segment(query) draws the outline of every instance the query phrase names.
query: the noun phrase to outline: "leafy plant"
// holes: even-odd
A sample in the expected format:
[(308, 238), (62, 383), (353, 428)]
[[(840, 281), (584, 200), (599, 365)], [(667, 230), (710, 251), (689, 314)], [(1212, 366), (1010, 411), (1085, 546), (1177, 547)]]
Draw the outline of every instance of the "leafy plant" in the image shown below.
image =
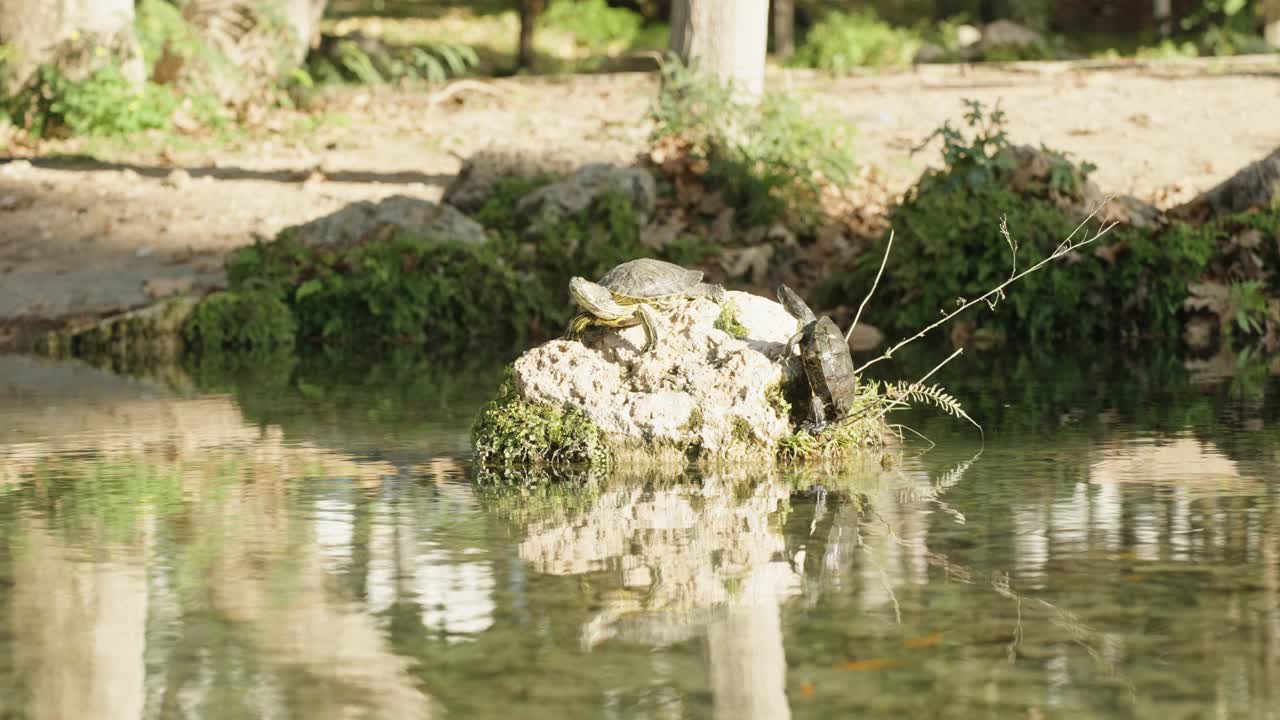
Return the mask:
[(1264, 292), (1264, 283), (1260, 281), (1243, 281), (1232, 283), (1229, 288), (1229, 304), (1233, 311), (1231, 317), (1235, 330), (1245, 335), (1259, 335), (1265, 331), (1270, 314), (1269, 302)]
[(179, 100), (167, 89), (148, 83), (138, 86), (129, 81), (117, 65), (107, 65), (94, 71), (82, 80), (72, 80), (55, 65), (41, 65), (27, 86), (15, 95), (3, 100), (6, 113), (15, 124), (39, 138), (64, 129), (75, 135), (106, 136), (123, 136), (146, 130), (166, 127)]
[(332, 47), (313, 55), (308, 67), (304, 83), (325, 82), (373, 85), (411, 80), (424, 80), (430, 82), (444, 82), (451, 78), (465, 76), (479, 64), (479, 57), (472, 47), (458, 44), (400, 45), (386, 43), (376, 39), (361, 37), (355, 39), (339, 38)]
[(870, 8), (857, 12), (849, 13), (834, 11), (825, 14), (808, 32), (792, 59), (792, 65), (814, 68), (841, 74), (865, 67), (901, 67), (910, 65), (917, 51), (923, 43), (918, 33), (907, 29), (896, 28), (881, 20)]
[(856, 165), (852, 150), (851, 127), (809, 112), (791, 96), (767, 93), (756, 105), (745, 99), (739, 91), (705, 76), (670, 59), (663, 69), (663, 84), (652, 111), (655, 124), (650, 141), (664, 153), (677, 153), (684, 158), (681, 166), (700, 176), (701, 180), (724, 191), (727, 203), (738, 211), (735, 220), (746, 228), (782, 220), (795, 227), (810, 227), (819, 221), (825, 196), (836, 188), (851, 185)]
[(740, 339), (746, 337), (749, 333), (748, 329), (740, 321), (737, 314), (738, 310), (736, 304), (732, 301), (728, 301), (721, 306), (721, 310), (714, 325), (715, 328), (723, 331), (736, 338)]
[(545, 11), (538, 19), (538, 24), (544, 28), (563, 31), (572, 34), (580, 44), (595, 52), (622, 50), (632, 45), (640, 32), (644, 17), (628, 9), (610, 7), (606, 0), (552, 0)]

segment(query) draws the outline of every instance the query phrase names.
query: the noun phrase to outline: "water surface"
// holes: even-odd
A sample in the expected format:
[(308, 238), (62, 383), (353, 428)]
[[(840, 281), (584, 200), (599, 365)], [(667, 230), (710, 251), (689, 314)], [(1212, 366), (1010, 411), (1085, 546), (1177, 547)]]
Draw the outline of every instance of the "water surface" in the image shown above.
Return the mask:
[(403, 362), (339, 370), (323, 363), (192, 369), (139, 381), (76, 365), (0, 357), (0, 718), (380, 718), (1279, 717), (1280, 689), (1280, 519), (1273, 384), (1265, 369), (1156, 361), (1106, 368), (1012, 358), (971, 360), (941, 376), (986, 427), (986, 442), (965, 425), (924, 413), (905, 420), (938, 444), (911, 443), (888, 469), (879, 462), (801, 473), (736, 468), (672, 475), (623, 471), (606, 476), (576, 473), (550, 485), (536, 472), (480, 472), (467, 459), (469, 420), (502, 377), (496, 368), (441, 369)]

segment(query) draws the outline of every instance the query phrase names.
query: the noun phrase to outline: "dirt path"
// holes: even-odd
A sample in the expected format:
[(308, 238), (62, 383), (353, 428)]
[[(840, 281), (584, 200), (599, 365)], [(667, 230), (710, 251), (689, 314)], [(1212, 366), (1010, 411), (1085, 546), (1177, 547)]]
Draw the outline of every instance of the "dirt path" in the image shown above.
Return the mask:
[[(656, 86), (651, 75), (626, 75), (498, 82), (499, 97), (475, 93), (433, 107), (422, 94), (356, 90), (334, 99), (332, 109), (347, 121), (258, 140), (235, 150), (125, 152), (116, 164), (93, 161), (19, 160), (0, 164), (0, 348), (39, 328), (135, 307), (159, 296), (222, 283), (221, 262), (228, 250), (355, 202), (401, 194), (436, 200), (459, 165), (457, 156), (492, 147), (551, 159), (566, 166), (588, 160), (625, 161), (641, 148), (648, 126), (645, 113)], [(1099, 166), (1095, 178), (1103, 190), (1134, 194), (1167, 206), (1191, 197), (1280, 145), (1280, 63), (1235, 74), (1155, 74), (1149, 70), (1026, 72), (947, 67), (899, 75), (831, 81), (795, 72), (773, 76), (771, 86), (801, 89), (813, 103), (857, 125), (859, 156), (896, 192), (905, 188), (938, 154), (931, 149), (912, 157), (909, 151), (945, 119), (959, 119), (965, 98), (1002, 103), (1014, 141), (1064, 149)]]

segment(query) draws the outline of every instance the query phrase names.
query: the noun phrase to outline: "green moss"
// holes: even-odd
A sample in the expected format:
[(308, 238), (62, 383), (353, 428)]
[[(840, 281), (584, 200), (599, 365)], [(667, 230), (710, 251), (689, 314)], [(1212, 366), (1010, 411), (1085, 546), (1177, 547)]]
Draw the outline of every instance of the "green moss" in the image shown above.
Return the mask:
[(740, 416), (734, 416), (731, 420), (731, 434), (734, 440), (743, 444), (749, 444), (754, 442), (755, 438), (755, 434), (749, 422), (744, 418)]
[(736, 303), (729, 301), (722, 305), (720, 313), (714, 325), (715, 328), (723, 331), (736, 338), (740, 339), (746, 337), (749, 333), (748, 329), (741, 323), (738, 317)]
[(509, 378), (500, 389), (497, 396), (478, 416), (473, 427), (473, 444), (477, 459), (481, 463), (503, 465), (536, 464), (558, 464), (603, 466), (609, 464), (610, 456), (602, 431), (582, 412), (574, 408), (560, 409), (529, 403), (518, 397), (513, 383)]
[(784, 388), (784, 383), (780, 380), (768, 386), (765, 390), (765, 397), (767, 402), (778, 414), (781, 418), (790, 418), (792, 411), (792, 404), (787, 397), (787, 392)]
[(183, 334), (189, 347), (205, 352), (227, 349), (249, 350), (254, 349), (289, 348), (294, 345), (297, 332), (297, 323), (291, 310), (279, 297), (268, 291), (219, 291), (206, 297), (188, 317), (183, 327)]

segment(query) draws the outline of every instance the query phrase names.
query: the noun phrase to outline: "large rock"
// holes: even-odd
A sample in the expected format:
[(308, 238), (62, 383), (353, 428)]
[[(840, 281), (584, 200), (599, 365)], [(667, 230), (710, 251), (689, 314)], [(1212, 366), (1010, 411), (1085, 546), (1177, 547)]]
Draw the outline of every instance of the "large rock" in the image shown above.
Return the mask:
[(418, 236), (444, 240), (452, 240), (474, 245), (482, 244), (488, 240), (483, 226), (448, 204), (439, 204), (408, 196), (391, 196), (379, 202), (364, 201), (351, 204), (332, 214), (292, 228), (296, 239), (310, 246), (350, 246), (366, 239), (388, 227), (393, 227)]
[(516, 206), (517, 219), (534, 235), (559, 223), (565, 218), (587, 209), (597, 199), (608, 193), (615, 193), (629, 199), (636, 213), (639, 226), (646, 225), (655, 208), (657, 193), (655, 180), (646, 170), (605, 164), (591, 164), (582, 167), (564, 180), (543, 187), (523, 197)]
[(513, 379), (519, 398), (529, 403), (580, 410), (601, 429), (615, 457), (631, 455), (684, 457), (688, 453), (708, 458), (757, 453), (772, 458), (777, 442), (792, 432), (792, 427), (777, 399), (786, 372), (780, 356), (786, 341), (797, 330), (797, 322), (776, 302), (746, 293), (727, 293), (747, 334), (740, 339), (715, 327), (723, 309), (708, 299), (696, 299), (669, 313), (658, 313), (659, 343), (648, 353), (639, 352), (645, 338), (641, 327), (588, 333), (583, 342), (557, 339), (528, 351), (513, 365)]
[(444, 191), (442, 201), (468, 213), (473, 213), (480, 209), (492, 195), (497, 184), (504, 179), (524, 178), (562, 177), (568, 175), (578, 166), (578, 159), (570, 152), (530, 152), (523, 150), (496, 148), (480, 151), (465, 158), (457, 174)]
[(984, 57), (997, 52), (1012, 53), (1020, 57), (1048, 47), (1044, 37), (1034, 30), (1014, 22), (1002, 19), (989, 23), (982, 28), (981, 38), (974, 46)]

